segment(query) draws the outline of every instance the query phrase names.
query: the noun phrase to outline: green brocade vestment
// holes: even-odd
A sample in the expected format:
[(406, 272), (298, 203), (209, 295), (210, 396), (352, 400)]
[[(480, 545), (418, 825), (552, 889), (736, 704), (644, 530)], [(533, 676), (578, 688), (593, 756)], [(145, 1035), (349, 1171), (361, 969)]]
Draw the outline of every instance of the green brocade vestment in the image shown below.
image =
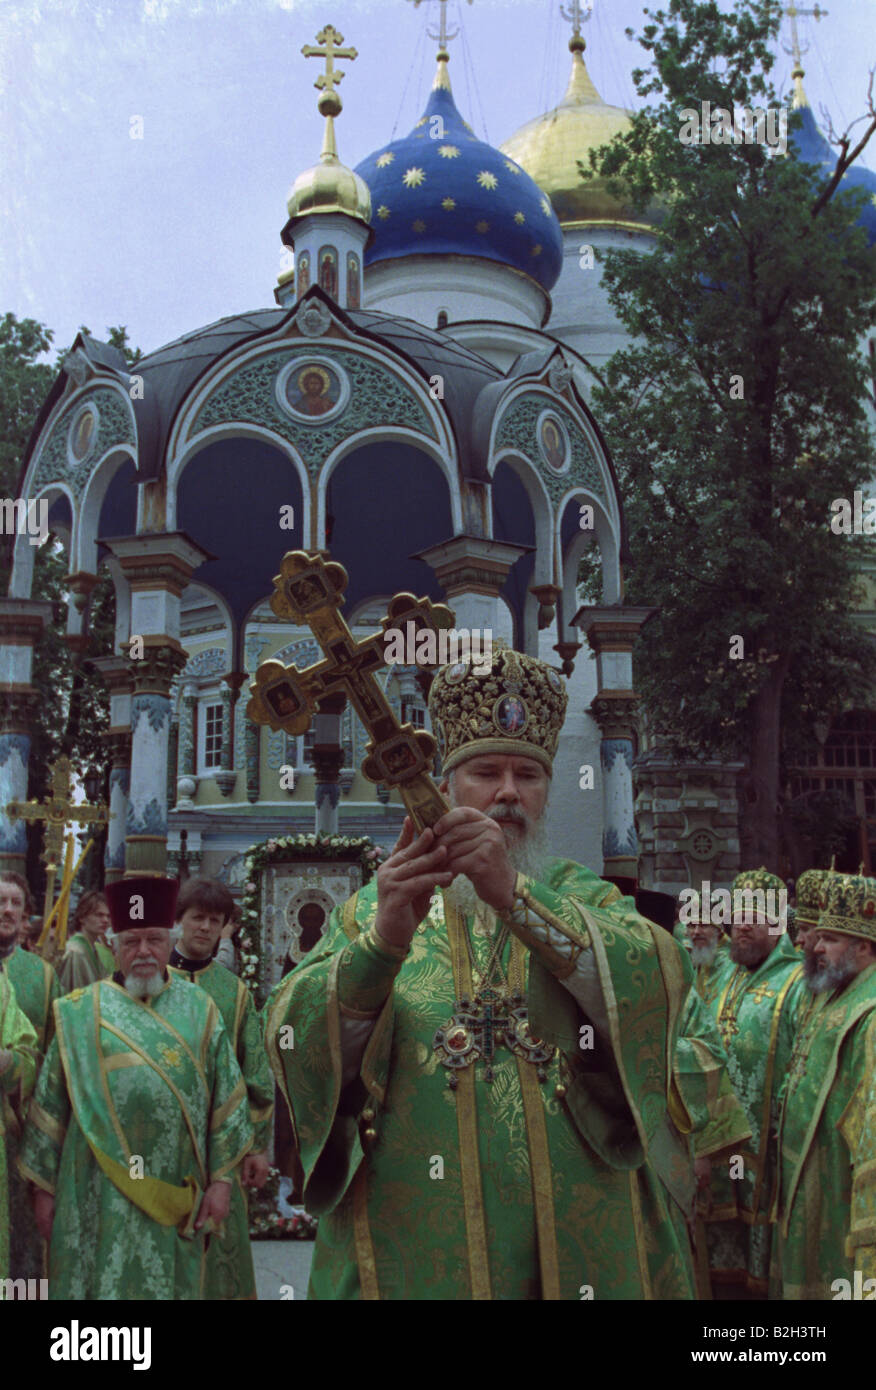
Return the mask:
[(771, 1235), (770, 1214), (775, 1187), (776, 1169), (773, 1138), (777, 1114), (777, 1093), (783, 1078), (779, 1063), (782, 1056), (783, 1016), (786, 1007), (798, 998), (797, 989), (802, 971), (801, 958), (786, 932), (760, 966), (752, 970), (728, 958), (718, 977), (713, 1006), (727, 1054), (729, 1079), (743, 1106), (752, 1132), (750, 1142), (740, 1147), (733, 1163), (712, 1166), (711, 1207), (706, 1218), (709, 1242), (709, 1262), (713, 1284), (735, 1285), (754, 1297), (766, 1297), (768, 1291)]
[(115, 981), (103, 981), (59, 1000), (55, 1009), (56, 1035), (46, 1059), (28, 1115), (20, 1162), (23, 1175), (56, 1198), (48, 1271), (50, 1299), (197, 1299), (203, 1297), (206, 1227), (196, 1233), (193, 1226), (204, 1190), (213, 1181), (228, 1178), (251, 1145), (252, 1133), (244, 1083), (217, 1008), (204, 992), (173, 975), (158, 994), (147, 1000), (136, 999)]
[[(205, 990), (217, 1005), (245, 1082), (254, 1137), (253, 1152), (263, 1152), (269, 1148), (273, 1102), (273, 1082), (261, 1034), (260, 1021), (249, 990), (233, 973), (214, 960), (202, 969), (190, 972), (183, 967), (171, 967), (173, 973)], [(230, 1213), (225, 1223), (225, 1237), (212, 1236), (208, 1250), (204, 1298), (219, 1300), (255, 1299), (256, 1295), (255, 1276), (249, 1236), (249, 1223), (246, 1195), (241, 1185), (239, 1170), (234, 1170)]]
[(0, 1074), (0, 1280), (10, 1276), (9, 1243), (10, 1221), (9, 1191), (11, 1135), (19, 1130), (22, 1107), (33, 1087), (39, 1059), (35, 1031), (16, 1001), (15, 993), (5, 972), (0, 972), (0, 1048), (13, 1053), (11, 1062)]
[[(446, 1026), (461, 995), (473, 995), (462, 920), (438, 898), (415, 934), (406, 960), (388, 965), (374, 954), (366, 931), (376, 916), (376, 882), (333, 912), (326, 936), (274, 990), (264, 1009), (268, 1054), (292, 1115), (303, 1174), (305, 1206), (320, 1217), (308, 1297), (323, 1299), (690, 1299), (694, 1278), (683, 1214), (649, 1160), (649, 1147), (675, 1117), (686, 1132), (692, 1125), (671, 1073), (678, 1020), (692, 977), (684, 953), (668, 935), (636, 914), (631, 900), (578, 864), (553, 859), (541, 881), (525, 880), (534, 914), (583, 948), (592, 947), (607, 1018), (607, 1037), (582, 1041), (587, 1019), (570, 993), (514, 935), (501, 955), (505, 975), (523, 984), (532, 1032), (553, 1051), (540, 1083), (534, 1064), (497, 1045), (492, 1084), (485, 1083), (483, 1061), (459, 1070), (456, 1091), (432, 1044), (437, 1030)], [(342, 1088), (341, 1019), (375, 1019), (357, 1078)], [(488, 959), (496, 916), (488, 910), (467, 919), (478, 975)], [(671, 1153), (663, 1166), (671, 1182)]]
[[(28, 1018), (36, 1033), (39, 1070), (53, 1036), (53, 1004), (60, 994), (59, 983), (53, 967), (39, 955), (18, 946), (2, 964), (14, 988), (18, 1005)], [(14, 1278), (39, 1279), (44, 1275), (44, 1243), (39, 1234), (28, 1196), (26, 1183), (20, 1177), (17, 1160), (21, 1130), (14, 1126), (9, 1129), (7, 1141), (9, 1172), (9, 1196), (11, 1219), (10, 1264)]]
[[(779, 1220), (772, 1283), (775, 1298), (833, 1300), (838, 1295), (830, 1286), (842, 1278), (854, 1289), (856, 1270), (862, 1280), (876, 1279), (876, 964), (861, 972), (844, 990), (818, 997), (799, 1036), (790, 1067), (779, 1126), (780, 1180), (776, 1206)], [(863, 1296), (872, 1300), (874, 1284)]]
[(70, 938), (63, 956), (57, 967), (61, 992), (66, 995), (76, 988), (85, 988), (101, 979), (111, 977), (115, 970), (115, 961), (112, 951), (100, 940), (92, 941), (83, 933), (77, 932)]

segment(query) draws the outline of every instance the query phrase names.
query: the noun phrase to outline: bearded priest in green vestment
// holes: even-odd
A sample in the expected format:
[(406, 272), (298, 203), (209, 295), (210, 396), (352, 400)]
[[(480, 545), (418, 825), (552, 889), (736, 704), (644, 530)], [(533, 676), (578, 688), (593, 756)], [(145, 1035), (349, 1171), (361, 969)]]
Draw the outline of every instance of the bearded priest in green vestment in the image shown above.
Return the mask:
[[(26, 879), (15, 871), (0, 872), (0, 965), (15, 990), (16, 1001), (36, 1032), (37, 1070), (41, 1064), (52, 1036), (52, 1004), (60, 994), (57, 976), (49, 962), (22, 947), (34, 907), (32, 896)], [(9, 1262), (13, 1277), (19, 1279), (40, 1279), (44, 1273), (44, 1248), (28, 1198), (27, 1186), (20, 1176), (16, 1162), (26, 1106), (16, 1114), (7, 1111), (7, 1150), (10, 1216), (11, 1221)]]
[(292, 1115), (307, 1209), (320, 1216), (308, 1296), (325, 1299), (690, 1299), (695, 1291), (684, 1214), (650, 1160), (652, 1147), (668, 1125), (687, 1135), (693, 1124), (672, 1069), (679, 1019), (692, 978), (685, 951), (589, 869), (544, 853), (543, 818), (567, 696), (560, 674), (542, 662), (495, 644), (488, 672), (463, 660), (438, 672), (428, 697), (452, 810), (419, 836), (407, 819), (395, 848), (372, 882), (332, 914), (326, 936), (274, 991), (265, 1008), (268, 1054)]
[(695, 920), (687, 923), (686, 932), (689, 944), (691, 962), (695, 971), (695, 987), (698, 994), (707, 1004), (713, 1004), (719, 983), (729, 960), (729, 947), (721, 926), (707, 921)]
[(17, 1004), (14, 990), (5, 973), (0, 973), (0, 1279), (6, 1279), (10, 1273), (9, 1237), (10, 1233), (9, 1182), (10, 1135), (19, 1131), (23, 1109), (35, 1081), (39, 1057), (35, 1031), (26, 1016)]
[(807, 984), (817, 1001), (799, 1035), (790, 1063), (779, 1123), (780, 1181), (776, 1204), (778, 1231), (773, 1271), (774, 1296), (784, 1299), (876, 1299), (876, 879), (832, 874), (826, 876), (814, 954), (815, 968), (807, 972)]
[(111, 922), (106, 896), (102, 892), (92, 891), (85, 893), (77, 904), (72, 922), (73, 930), (63, 956), (57, 967), (61, 991), (65, 995), (75, 988), (84, 988), (100, 979), (110, 977), (115, 971), (115, 957), (103, 938)]
[[(791, 941), (781, 911), (769, 911), (767, 894), (773, 894), (773, 903), (787, 901), (777, 896), (785, 891), (781, 880), (763, 868), (738, 875), (732, 886), (734, 909), (729, 958), (718, 975), (713, 1006), (726, 1051), (730, 1081), (746, 1112), (753, 1136), (726, 1164), (712, 1164), (710, 1206), (706, 1217), (712, 1287), (716, 1298), (764, 1299), (768, 1293), (771, 1231), (770, 1216), (775, 1180), (774, 1132), (777, 1115), (777, 1092), (783, 1076), (779, 1064), (782, 1021), (792, 987), (802, 974), (800, 958)], [(740, 901), (739, 894), (752, 895)]]
[(175, 910), (181, 936), (170, 957), (170, 969), (205, 990), (218, 1007), (245, 1081), (255, 1145), (235, 1175), (224, 1238), (213, 1237), (208, 1248), (206, 1297), (212, 1299), (255, 1299), (256, 1285), (250, 1242), (246, 1187), (263, 1188), (269, 1173), (267, 1151), (270, 1141), (274, 1086), (262, 1037), (260, 1020), (247, 985), (213, 958), (224, 926), (230, 920), (234, 907), (233, 897), (223, 884), (206, 878), (190, 878), (183, 884)]
[(59, 1000), (55, 1007), (56, 1034), (43, 1067), (28, 1116), (20, 1160), (21, 1173), (34, 1185), (35, 1216), (49, 1247), (48, 1277), (50, 1299), (198, 1299), (204, 1297), (207, 1240), (227, 1219), (234, 1171), (251, 1147), (252, 1135), (245, 1085), (217, 1007), (205, 991), (166, 971), (178, 881), (143, 875), (120, 880), (107, 887), (118, 968), (115, 975)]

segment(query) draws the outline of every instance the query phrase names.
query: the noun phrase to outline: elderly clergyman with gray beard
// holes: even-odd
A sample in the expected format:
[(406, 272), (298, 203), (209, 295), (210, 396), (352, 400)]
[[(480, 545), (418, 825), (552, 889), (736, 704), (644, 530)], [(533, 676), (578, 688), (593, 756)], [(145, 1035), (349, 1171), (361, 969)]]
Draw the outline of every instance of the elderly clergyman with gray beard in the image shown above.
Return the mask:
[(178, 880), (144, 876), (121, 879), (107, 887), (117, 968), (113, 977), (74, 991), (54, 1004), (55, 1032), (28, 1115), (18, 1167), (32, 1185), (36, 1221), (49, 1245), (49, 1299), (197, 1299), (202, 1297), (207, 1240), (228, 1215), (233, 1170), (249, 1150), (253, 1136), (244, 1081), (216, 1005), (204, 991), (168, 971)]
[(333, 912), (325, 937), (276, 989), (265, 1007), (266, 1046), (294, 1124), (305, 1206), (320, 1217), (308, 1296), (325, 1299), (686, 1299), (694, 1288), (684, 1215), (652, 1167), (652, 1146), (665, 1142), (669, 1123), (690, 1130), (684, 1080), (674, 1080), (672, 1066), (678, 1022), (693, 975), (685, 953), (672, 937), (637, 914), (632, 900), (579, 864), (549, 856), (543, 828), (553, 762), (567, 701), (563, 678), (545, 663), (496, 643), (490, 671), (461, 660), (437, 673), (428, 698), (452, 810), (419, 836), (408, 819), (393, 852), (370, 883)]
[(876, 1298), (876, 879), (831, 873), (822, 875), (823, 892), (815, 943), (807, 962), (806, 980), (816, 1000), (796, 1038), (782, 1098), (778, 1135), (780, 1166), (776, 1211), (778, 1231), (771, 1274), (771, 1296), (784, 1299)]

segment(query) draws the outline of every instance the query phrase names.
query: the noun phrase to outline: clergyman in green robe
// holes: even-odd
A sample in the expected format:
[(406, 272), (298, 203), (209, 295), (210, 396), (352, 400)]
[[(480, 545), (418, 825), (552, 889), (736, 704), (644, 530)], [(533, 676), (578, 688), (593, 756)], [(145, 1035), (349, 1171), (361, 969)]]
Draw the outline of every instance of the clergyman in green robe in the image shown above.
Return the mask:
[(782, 1021), (792, 988), (802, 975), (801, 960), (784, 925), (782, 881), (762, 868), (736, 876), (732, 894), (771, 893), (772, 910), (764, 910), (751, 899), (745, 908), (734, 895), (730, 957), (718, 977), (712, 1005), (727, 1054), (729, 1079), (746, 1112), (752, 1132), (751, 1140), (725, 1163), (712, 1165), (710, 1207), (706, 1217), (712, 1287), (715, 1297), (766, 1298), (768, 1292), (771, 1236), (770, 1214), (775, 1186), (774, 1130), (777, 1117), (777, 1094), (782, 1078), (779, 1064)]
[(224, 1238), (212, 1237), (208, 1251), (206, 1297), (212, 1299), (255, 1299), (256, 1285), (249, 1233), (249, 1221), (245, 1187), (262, 1188), (269, 1174), (268, 1148), (270, 1143), (274, 1087), (263, 1039), (260, 1019), (248, 987), (213, 957), (223, 929), (235, 908), (231, 893), (221, 883), (205, 878), (189, 878), (182, 886), (176, 908), (180, 936), (170, 958), (170, 967), (186, 979), (204, 989), (217, 1005), (245, 1081), (254, 1135), (253, 1147), (235, 1176)]
[(14, 990), (4, 971), (0, 976), (0, 1280), (8, 1279), (10, 1273), (9, 1252), (10, 1219), (9, 1198), (9, 1146), (7, 1141), (10, 1131), (19, 1129), (22, 1111), (35, 1081), (38, 1062), (35, 1031), (16, 1001)]
[(107, 888), (119, 967), (115, 976), (59, 1000), (55, 1007), (56, 1035), (43, 1068), (29, 1112), (20, 1159), (21, 1172), (35, 1186), (36, 1219), (49, 1245), (49, 1299), (135, 1299), (192, 1300), (204, 1297), (207, 1240), (227, 1219), (234, 1170), (251, 1147), (252, 1135), (245, 1085), (217, 1007), (205, 992), (166, 971), (178, 881), (146, 876), (119, 880)]
[[(14, 988), (17, 1002), (35, 1030), (39, 1069), (52, 1037), (52, 1005), (60, 992), (57, 976), (48, 961), (21, 947), (34, 906), (27, 880), (15, 871), (2, 871), (0, 878), (0, 965)], [(27, 1186), (19, 1175), (17, 1158), (25, 1107), (16, 1115), (7, 1111), (7, 1144), (10, 1222), (10, 1266), (15, 1279), (37, 1280), (44, 1276), (44, 1244), (38, 1230), (27, 1194)]]
[(797, 1039), (788, 1072), (779, 1121), (780, 1179), (776, 1202), (778, 1225), (772, 1275), (772, 1296), (783, 1299), (876, 1299), (876, 879), (833, 874), (825, 876), (825, 895), (814, 950), (815, 970), (808, 973), (808, 986), (817, 1001)]
[(438, 672), (429, 695), (433, 724), (444, 740), (444, 767), (453, 810), (418, 837), (408, 819), (396, 848), (370, 884), (332, 914), (326, 936), (273, 992), (264, 1011), (269, 1056), (293, 1119), (307, 1209), (320, 1216), (308, 1296), (325, 1299), (691, 1299), (695, 1292), (684, 1214), (649, 1160), (652, 1143), (668, 1122), (687, 1133), (693, 1126), (672, 1072), (679, 1017), (692, 980), (686, 954), (669, 935), (639, 916), (632, 902), (579, 864), (546, 856), (540, 843), (552, 762), (567, 700), (561, 677), (542, 662), (494, 644), (492, 668), (485, 674), (462, 662)]
[(110, 922), (109, 910), (104, 893), (92, 891), (83, 895), (76, 907), (72, 924), (73, 930), (63, 956), (57, 966), (61, 992), (66, 994), (77, 988), (84, 988), (100, 979), (110, 977), (115, 971), (114, 955), (103, 939)]

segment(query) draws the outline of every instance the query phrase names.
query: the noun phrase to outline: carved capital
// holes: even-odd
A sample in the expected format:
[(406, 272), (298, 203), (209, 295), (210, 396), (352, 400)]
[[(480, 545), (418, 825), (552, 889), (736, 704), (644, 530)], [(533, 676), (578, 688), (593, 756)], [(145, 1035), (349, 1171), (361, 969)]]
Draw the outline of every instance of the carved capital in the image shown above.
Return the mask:
[(4, 598), (0, 602), (0, 641), (3, 645), (34, 646), (40, 638), (44, 627), (53, 618), (53, 605), (50, 601)]
[(144, 654), (142, 659), (127, 658), (134, 694), (154, 693), (168, 698), (174, 678), (184, 669), (187, 659), (186, 653), (175, 639), (165, 637), (151, 638), (144, 638)]
[(588, 710), (599, 726), (603, 739), (616, 738), (632, 740), (635, 734), (636, 724), (636, 715), (639, 704), (639, 698), (631, 692), (605, 692), (594, 698)]

